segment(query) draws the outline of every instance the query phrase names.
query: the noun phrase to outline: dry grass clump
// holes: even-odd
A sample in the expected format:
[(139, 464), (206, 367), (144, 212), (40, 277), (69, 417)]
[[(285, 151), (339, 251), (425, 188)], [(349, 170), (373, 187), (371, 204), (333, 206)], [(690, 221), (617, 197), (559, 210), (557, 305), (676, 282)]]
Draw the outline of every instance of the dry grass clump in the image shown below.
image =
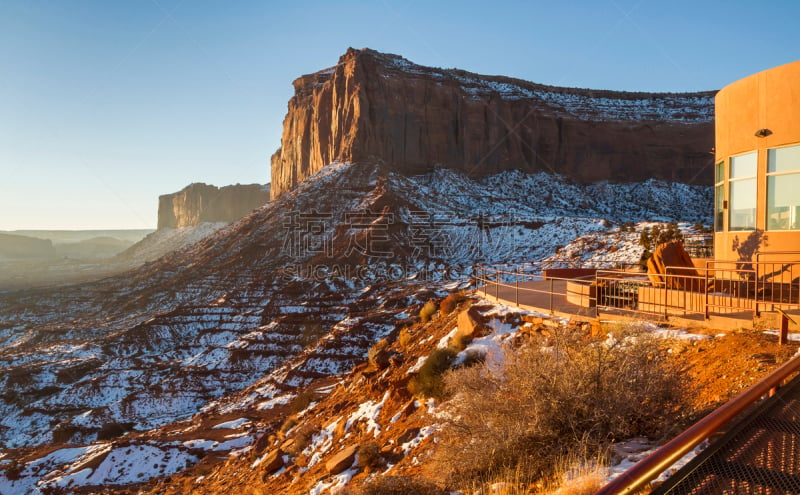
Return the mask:
[(636, 436), (659, 437), (670, 426), (684, 403), (683, 384), (679, 371), (668, 362), (666, 350), (657, 339), (635, 328), (620, 329), (613, 338), (593, 338), (574, 328), (553, 331), (552, 335), (534, 337), (526, 346), (515, 351), (507, 349), (505, 369), (501, 376), (492, 373), (484, 366), (465, 367), (444, 374), (444, 394), (450, 396), (451, 418), (446, 424), (431, 466), (444, 482), (456, 487), (475, 482), (485, 483), (505, 472), (513, 472), (524, 463), (528, 478), (541, 480), (553, 476), (555, 460), (567, 456), (600, 449), (611, 442)]
[(384, 460), (380, 452), (380, 447), (376, 441), (367, 441), (359, 446), (357, 458), (357, 465), (368, 472), (384, 466)]
[(431, 482), (407, 476), (381, 476), (367, 482), (359, 491), (359, 495), (445, 495), (449, 493)]
[(422, 308), (419, 313), (422, 323), (426, 323), (430, 321), (433, 316), (437, 311), (437, 305), (434, 300), (429, 300)]
[(607, 476), (607, 460), (605, 455), (590, 456), (585, 454), (580, 458), (573, 455), (556, 463), (556, 474), (545, 490), (546, 495), (592, 495), (605, 485)]
[(404, 327), (404, 328), (400, 330), (398, 338), (399, 343), (402, 349), (408, 349), (412, 341), (413, 337), (408, 327)]
[(435, 349), (429, 356), (420, 368), (416, 375), (409, 381), (408, 388), (411, 393), (418, 396), (439, 398), (443, 398), (445, 394), (445, 384), (443, 378), (444, 373), (450, 369), (457, 355), (453, 350), (446, 348)]

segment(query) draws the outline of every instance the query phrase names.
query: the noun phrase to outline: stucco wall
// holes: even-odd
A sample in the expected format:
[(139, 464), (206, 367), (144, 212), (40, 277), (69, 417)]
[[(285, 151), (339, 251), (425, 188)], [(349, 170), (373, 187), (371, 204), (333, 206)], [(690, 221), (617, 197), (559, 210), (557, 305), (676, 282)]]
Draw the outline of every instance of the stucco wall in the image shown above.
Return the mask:
[[(715, 149), (716, 163), (725, 161), (725, 200), (730, 199), (730, 188), (727, 180), (730, 172), (729, 157), (751, 151), (758, 151), (758, 165), (756, 179), (757, 200), (756, 205), (756, 231), (742, 231), (728, 232), (729, 210), (724, 211), (723, 231), (715, 234), (715, 258), (726, 260), (747, 259), (753, 250), (773, 252), (778, 251), (800, 251), (800, 231), (772, 231), (767, 229), (766, 195), (767, 191), (767, 149), (800, 143), (800, 60), (791, 63), (758, 73), (735, 82), (720, 90), (716, 96)], [(765, 137), (756, 137), (756, 131), (767, 128), (771, 133)]]

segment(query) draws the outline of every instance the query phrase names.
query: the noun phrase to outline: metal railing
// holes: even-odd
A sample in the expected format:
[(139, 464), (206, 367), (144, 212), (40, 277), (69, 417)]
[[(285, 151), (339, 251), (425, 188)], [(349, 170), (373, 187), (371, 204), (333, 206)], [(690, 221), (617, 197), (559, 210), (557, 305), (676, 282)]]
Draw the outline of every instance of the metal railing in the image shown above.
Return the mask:
[[(581, 314), (606, 312), (611, 313), (633, 313), (646, 318), (667, 319), (671, 316), (698, 317), (707, 319), (714, 315), (750, 315), (754, 318), (765, 312), (800, 310), (800, 261), (763, 261), (756, 255), (756, 261), (730, 261), (708, 260), (702, 268), (668, 267), (664, 274), (647, 274), (640, 271), (638, 265), (628, 264), (625, 269), (605, 269), (592, 267), (590, 272), (581, 264), (559, 264), (555, 271), (551, 263), (529, 263), (513, 266), (509, 265), (479, 266), (474, 269), (476, 288), (482, 288), (484, 294), (519, 305), (534, 306), (551, 312), (570, 295), (564, 283), (583, 283), (594, 288), (586, 291), (584, 309), (577, 310)], [(558, 269), (581, 270), (588, 273), (583, 277), (549, 275), (548, 271), (557, 273)], [(615, 262), (596, 260), (595, 265), (609, 264)], [(528, 282), (542, 282), (548, 280), (550, 284), (532, 284)]]
[[(484, 296), (492, 296), (497, 300), (513, 301), (514, 305), (519, 306), (523, 303), (523, 299), (536, 299), (540, 307), (552, 313), (555, 309), (554, 303), (557, 297), (566, 297), (566, 290), (560, 290), (563, 284), (558, 283), (569, 279), (550, 277), (545, 278), (542, 271), (531, 273), (527, 273), (523, 271), (510, 271), (477, 266), (476, 271), (475, 284), (479, 291), (482, 286)], [(525, 287), (525, 282), (544, 282), (548, 282), (542, 288)], [(513, 296), (509, 298), (509, 294), (513, 289)]]
[(713, 233), (685, 233), (682, 235), (684, 247), (688, 254), (693, 258), (713, 258)]
[[(551, 313), (557, 310), (556, 306), (570, 295), (566, 286), (567, 282), (589, 286), (594, 282), (594, 272), (588, 274), (589, 279), (583, 280), (578, 277), (569, 277), (552, 275), (562, 270), (595, 270), (576, 263), (560, 263), (556, 264), (550, 263), (528, 263), (513, 266), (505, 264), (488, 266), (484, 265), (479, 265), (473, 268), (474, 278), (474, 287), (485, 296), (491, 296), (498, 300), (503, 300), (518, 306), (532, 300), (536, 302), (536, 307), (543, 309)], [(638, 267), (638, 265), (622, 264), (615, 260), (595, 260), (594, 263), (620, 267)], [(595, 299), (591, 296), (591, 302), (583, 313), (595, 313)], [(529, 282), (542, 282), (533, 286)]]
[(716, 432), (752, 404), (763, 397), (771, 394), (792, 374), (800, 369), (800, 355), (789, 361), (760, 381), (708, 415), (678, 436), (641, 461), (599, 490), (594, 495), (617, 495), (634, 493), (657, 477), (704, 440)]

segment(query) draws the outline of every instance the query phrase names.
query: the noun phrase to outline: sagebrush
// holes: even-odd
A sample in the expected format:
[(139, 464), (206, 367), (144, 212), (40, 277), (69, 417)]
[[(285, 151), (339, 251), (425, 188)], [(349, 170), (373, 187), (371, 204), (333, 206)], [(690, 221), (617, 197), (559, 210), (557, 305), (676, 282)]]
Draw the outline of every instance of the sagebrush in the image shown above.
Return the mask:
[(450, 493), (438, 487), (433, 483), (425, 480), (403, 476), (382, 476), (369, 481), (357, 492), (361, 495), (445, 495)]
[(453, 350), (446, 348), (436, 349), (430, 354), (417, 373), (409, 382), (408, 388), (411, 393), (418, 396), (439, 398), (443, 398), (445, 394), (445, 386), (443, 378), (444, 373), (450, 369), (457, 355)]
[(420, 318), (422, 323), (426, 323), (430, 321), (433, 316), (437, 311), (437, 305), (435, 301), (429, 300), (422, 308), (420, 311)]
[(451, 313), (457, 308), (458, 304), (466, 299), (466, 295), (462, 292), (458, 292), (450, 294), (441, 301), (439, 306), (439, 310), (441, 314), (446, 315)]
[(548, 336), (534, 336), (528, 344), (516, 350), (506, 349), (506, 365), (501, 375), (493, 374), (484, 366), (465, 367), (446, 372), (443, 377), (443, 395), (449, 396), (450, 418), (441, 434), (441, 441), (434, 456), (432, 472), (440, 475), (445, 482), (457, 485), (496, 475), (504, 470), (513, 470), (523, 461), (532, 476), (541, 477), (552, 475), (553, 461), (576, 451), (596, 449), (611, 442), (636, 436), (660, 437), (670, 426), (684, 403), (684, 389), (679, 370), (671, 365), (659, 340), (638, 328), (620, 328), (615, 330), (613, 338), (593, 338), (573, 327), (554, 331)]

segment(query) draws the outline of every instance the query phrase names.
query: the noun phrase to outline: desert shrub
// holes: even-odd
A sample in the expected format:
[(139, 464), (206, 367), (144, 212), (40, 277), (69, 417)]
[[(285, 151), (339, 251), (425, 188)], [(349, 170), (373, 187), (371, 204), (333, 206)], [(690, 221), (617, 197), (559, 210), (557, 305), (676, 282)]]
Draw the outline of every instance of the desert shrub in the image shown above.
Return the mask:
[(558, 458), (554, 464), (554, 473), (545, 484), (544, 493), (548, 495), (592, 495), (605, 485), (608, 474), (608, 449), (592, 452), (587, 451), (580, 453), (571, 453), (566, 457)]
[(368, 471), (373, 469), (382, 467), (384, 463), (383, 457), (381, 456), (380, 447), (377, 442), (369, 441), (360, 445), (358, 451), (357, 463), (359, 467)]
[(443, 375), (451, 367), (457, 354), (451, 349), (444, 348), (434, 350), (425, 361), (417, 373), (409, 382), (408, 388), (412, 394), (426, 397), (443, 398), (445, 394)]
[(299, 427), (293, 437), (294, 443), (289, 450), (289, 453), (295, 455), (299, 455), (307, 446), (311, 444), (313, 437), (318, 431), (316, 428), (310, 425)]
[(410, 331), (408, 327), (404, 327), (399, 333), (398, 339), (400, 346), (404, 349), (408, 349), (409, 346), (412, 340), (412, 336)]
[(129, 422), (123, 423), (111, 422), (113, 423), (104, 424), (97, 434), (97, 440), (108, 440), (116, 438), (132, 430), (135, 424)]
[(441, 314), (446, 315), (451, 313), (455, 310), (459, 303), (465, 300), (465, 295), (461, 292), (457, 292), (450, 294), (441, 301), (439, 307)]
[(306, 389), (299, 392), (295, 398), (291, 400), (290, 407), (292, 412), (296, 414), (304, 410), (309, 407), (315, 396), (313, 391), (309, 389)]
[(76, 426), (69, 424), (61, 423), (51, 432), (53, 443), (70, 443), (75, 436), (77, 434), (82, 432), (82, 430)]
[(659, 437), (669, 428), (683, 405), (683, 388), (679, 370), (668, 362), (666, 351), (657, 339), (632, 327), (617, 332), (614, 339), (592, 338), (574, 329), (555, 330), (548, 339), (544, 337), (514, 352), (507, 350), (505, 368), (500, 376), (481, 366), (459, 368), (444, 374), (444, 394), (450, 396), (451, 418), (441, 433), (441, 440), (432, 463), (433, 471), (442, 475), (442, 481), (457, 484), (482, 479), (525, 462), (528, 472), (540, 477), (551, 476), (554, 460), (578, 450), (594, 449), (616, 440), (639, 436)]
[(420, 318), (423, 323), (427, 323), (437, 311), (437, 306), (434, 300), (429, 300), (422, 308), (420, 311)]
[(461, 367), (471, 367), (484, 364), (486, 360), (486, 355), (482, 352), (475, 350), (470, 350), (465, 353), (464, 357), (461, 361), (458, 366)]
[(473, 335), (457, 332), (451, 337), (449, 345), (452, 349), (458, 352), (465, 349), (473, 340)]
[(23, 472), (24, 465), (20, 463), (13, 458), (10, 462), (6, 463), (3, 467), (4, 472), (5, 476), (8, 480), (13, 481), (18, 480), (21, 476), (22, 470)]
[(301, 342), (305, 345), (307, 345), (317, 341), (321, 337), (327, 333), (328, 329), (324, 324), (317, 322), (305, 322), (302, 327), (302, 331), (299, 337)]
[(565, 472), (562, 476), (558, 487), (548, 491), (549, 495), (593, 495), (606, 484), (607, 473), (603, 466), (582, 466)]
[(649, 229), (645, 227), (640, 234), (639, 244), (644, 248), (644, 250), (639, 263), (646, 267), (646, 261), (652, 256), (653, 252), (658, 245), (675, 240), (683, 240), (683, 236), (680, 231), (679, 226), (676, 222), (670, 222), (663, 228), (656, 224)]
[(361, 487), (360, 491), (360, 495), (446, 495), (448, 492), (438, 487), (433, 483), (428, 481), (407, 476), (382, 476), (371, 480)]
[(384, 355), (384, 351), (389, 347), (389, 342), (385, 338), (381, 339), (369, 349), (367, 358), (369, 362), (373, 367), (380, 368), (384, 367), (379, 356)]
[(290, 416), (284, 421), (279, 430), (279, 433), (283, 435), (287, 434), (288, 432), (298, 424), (298, 420), (296, 416), (292, 415), (294, 416)]

